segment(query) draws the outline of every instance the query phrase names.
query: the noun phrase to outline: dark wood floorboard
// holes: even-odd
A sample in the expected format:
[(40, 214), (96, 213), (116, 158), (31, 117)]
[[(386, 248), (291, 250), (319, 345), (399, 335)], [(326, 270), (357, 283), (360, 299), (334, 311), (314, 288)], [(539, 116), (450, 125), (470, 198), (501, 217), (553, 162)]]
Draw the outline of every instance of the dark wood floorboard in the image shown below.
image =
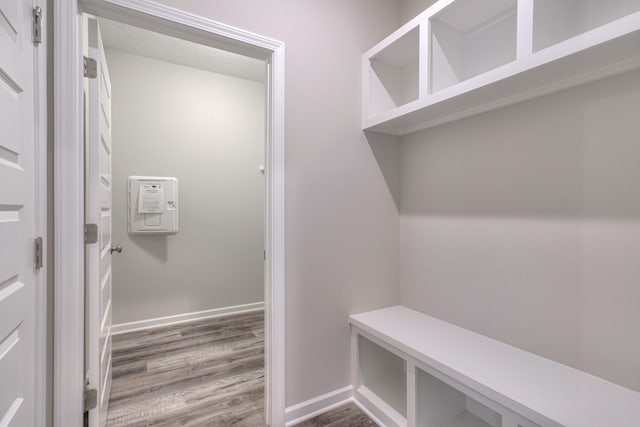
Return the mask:
[[(229, 426), (246, 427), (264, 427), (264, 313), (261, 311), (197, 321), (168, 327), (155, 328), (113, 336), (113, 382), (106, 427), (195, 427), (200, 426), (223, 427)], [(354, 404), (348, 404), (297, 425), (303, 427), (375, 427), (375, 423)]]
[(351, 403), (320, 415), (296, 425), (296, 427), (377, 427), (377, 424), (372, 420), (353, 403)]

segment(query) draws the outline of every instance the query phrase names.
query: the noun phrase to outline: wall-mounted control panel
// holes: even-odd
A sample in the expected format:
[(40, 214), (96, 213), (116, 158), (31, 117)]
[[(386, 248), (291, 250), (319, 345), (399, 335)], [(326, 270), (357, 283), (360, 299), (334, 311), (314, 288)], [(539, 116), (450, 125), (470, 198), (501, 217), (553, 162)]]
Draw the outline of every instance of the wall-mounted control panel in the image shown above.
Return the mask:
[(132, 235), (140, 235), (177, 234), (178, 230), (178, 182), (176, 178), (170, 177), (130, 176), (128, 180), (128, 233)]

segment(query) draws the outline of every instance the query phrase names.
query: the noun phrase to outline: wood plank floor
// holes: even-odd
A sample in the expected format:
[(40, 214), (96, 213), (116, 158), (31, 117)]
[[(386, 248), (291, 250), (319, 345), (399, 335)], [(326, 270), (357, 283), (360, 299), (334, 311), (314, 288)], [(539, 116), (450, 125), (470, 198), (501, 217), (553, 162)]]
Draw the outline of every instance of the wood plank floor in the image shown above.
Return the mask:
[(373, 421), (353, 403), (351, 403), (320, 415), (316, 417), (298, 424), (296, 427), (377, 427), (377, 424)]
[(256, 427), (265, 425), (263, 415), (264, 361), (264, 313), (260, 311), (244, 314), (221, 317), (177, 325), (117, 335), (113, 337), (113, 381), (107, 423), (107, 427), (170, 426), (239, 426)]
[[(106, 427), (134, 427), (213, 426), (264, 427), (264, 312), (257, 312), (221, 317), (166, 327), (155, 328), (113, 336), (113, 382)], [(355, 404), (349, 404), (301, 423), (300, 427), (372, 427), (376, 425)]]

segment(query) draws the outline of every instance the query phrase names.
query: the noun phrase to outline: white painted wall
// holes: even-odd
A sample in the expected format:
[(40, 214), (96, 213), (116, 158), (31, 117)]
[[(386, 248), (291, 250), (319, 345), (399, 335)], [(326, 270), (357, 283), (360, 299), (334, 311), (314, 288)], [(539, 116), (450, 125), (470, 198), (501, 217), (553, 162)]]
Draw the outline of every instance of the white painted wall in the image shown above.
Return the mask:
[(349, 385), (349, 342), (348, 315), (397, 303), (397, 261), (398, 215), (393, 199), (371, 148), (361, 129), (361, 54), (399, 26), (399, 6), (397, 0), (304, 1), (220, 0), (213, 3), (196, 0), (161, 0), (165, 4), (283, 41), (286, 45), (286, 365), (286, 402), (289, 406)]
[(640, 72), (634, 72), (414, 134), (402, 139), (400, 160), (400, 267), (401, 303), (407, 306), (640, 391), (640, 308), (640, 145), (637, 140), (640, 133)]
[(408, 21), (420, 13), (425, 10), (430, 6), (438, 0), (400, 0), (400, 6), (401, 20), (403, 23)]
[[(264, 178), (257, 168), (264, 163), (265, 105), (265, 84), (110, 50), (107, 56), (113, 91), (113, 162), (114, 202), (113, 241), (123, 245), (124, 253), (113, 255), (113, 324), (263, 301), (263, 228)], [(179, 234), (170, 236), (128, 236), (126, 223), (127, 179), (129, 175), (172, 176), (179, 180)]]
[[(636, 338), (640, 317), (640, 199), (636, 183), (640, 182), (640, 125), (636, 116), (640, 106), (640, 72), (635, 72), (439, 127), (402, 138), (400, 158), (400, 274), (401, 302), (405, 305), (594, 374), (640, 391), (640, 340)], [(433, 4), (435, 0), (401, 0), (401, 18), (404, 23)], [(631, 3), (620, 0), (612, 14)]]

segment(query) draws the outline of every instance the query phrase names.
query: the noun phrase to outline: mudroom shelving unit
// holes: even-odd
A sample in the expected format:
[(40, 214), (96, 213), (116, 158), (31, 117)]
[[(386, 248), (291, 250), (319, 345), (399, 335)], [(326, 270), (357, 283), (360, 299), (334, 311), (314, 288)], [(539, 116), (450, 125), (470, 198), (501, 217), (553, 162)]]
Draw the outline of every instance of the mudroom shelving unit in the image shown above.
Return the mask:
[(355, 399), (386, 427), (574, 427), (597, 426), (637, 427), (640, 416), (640, 393), (578, 370), (402, 306), (395, 306), (350, 316), (351, 334), (351, 372)]
[(631, 70), (640, 67), (640, 0), (625, 0), (440, 0), (363, 55), (363, 129), (393, 135), (403, 135), (434, 126)]

